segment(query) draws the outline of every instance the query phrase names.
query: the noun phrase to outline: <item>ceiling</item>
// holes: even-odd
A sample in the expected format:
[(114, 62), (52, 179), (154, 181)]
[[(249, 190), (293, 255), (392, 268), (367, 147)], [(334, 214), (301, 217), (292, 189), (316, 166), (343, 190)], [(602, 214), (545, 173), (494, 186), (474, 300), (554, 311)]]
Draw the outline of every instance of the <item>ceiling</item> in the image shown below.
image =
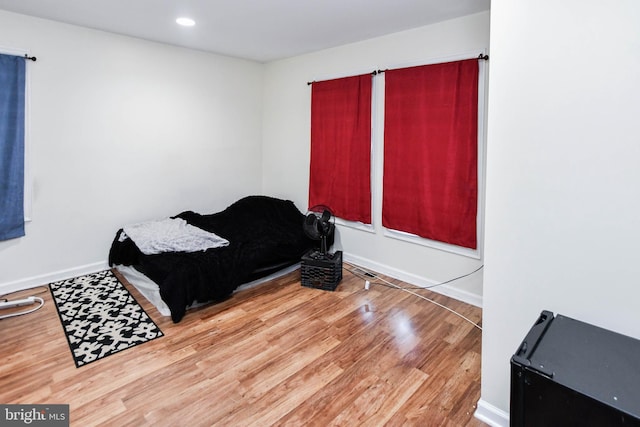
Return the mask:
[[(0, 0), (0, 9), (159, 42), (263, 62), (271, 61), (372, 38), (474, 13), (489, 10), (491, 0), (103, 0)], [(178, 16), (188, 16), (196, 21), (195, 27), (180, 27), (174, 22)]]

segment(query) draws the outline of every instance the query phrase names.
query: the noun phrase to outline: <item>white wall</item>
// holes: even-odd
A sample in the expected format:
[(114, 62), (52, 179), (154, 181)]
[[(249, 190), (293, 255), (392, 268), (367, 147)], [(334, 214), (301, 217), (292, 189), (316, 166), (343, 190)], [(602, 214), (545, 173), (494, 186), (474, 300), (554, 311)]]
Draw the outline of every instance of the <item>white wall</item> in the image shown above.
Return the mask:
[[(429, 62), (434, 59), (469, 52), (478, 54), (489, 46), (489, 11), (412, 30), (266, 64), (263, 140), (263, 192), (291, 198), (303, 212), (307, 208), (308, 194), (310, 131), (310, 88), (306, 82), (311, 81), (371, 72), (378, 69), (393, 68)], [(426, 285), (446, 280), (472, 271), (481, 265), (483, 261), (385, 237), (379, 225), (376, 234), (340, 226), (339, 231), (342, 248), (351, 260), (414, 283)], [(477, 304), (482, 302), (482, 273), (467, 278), (442, 291)], [(374, 224), (381, 224), (380, 209), (374, 209)], [(380, 191), (375, 196), (374, 205), (380, 206)], [(379, 154), (375, 161), (380, 168), (381, 164)], [(381, 136), (379, 132), (376, 138), (379, 144)]]
[(640, 339), (640, 268), (638, 245), (640, 238), (640, 3), (634, 0), (618, 0), (606, 3), (580, 0), (554, 1), (527, 1), (493, 0), (491, 7), (491, 64), (489, 88), (488, 156), (482, 360), (482, 404), (506, 412), (509, 408), (509, 360), (541, 311), (545, 309), (613, 330)]
[(262, 96), (264, 65), (256, 63), (164, 45), (0, 11), (0, 46), (28, 49), (38, 62), (28, 64), (31, 70), (31, 163), (34, 180), (33, 221), (27, 224), (26, 237), (0, 243), (0, 292), (55, 278), (105, 266), (110, 244), (118, 228), (127, 223), (164, 217), (186, 210), (213, 212), (223, 208), (239, 197), (261, 191)]

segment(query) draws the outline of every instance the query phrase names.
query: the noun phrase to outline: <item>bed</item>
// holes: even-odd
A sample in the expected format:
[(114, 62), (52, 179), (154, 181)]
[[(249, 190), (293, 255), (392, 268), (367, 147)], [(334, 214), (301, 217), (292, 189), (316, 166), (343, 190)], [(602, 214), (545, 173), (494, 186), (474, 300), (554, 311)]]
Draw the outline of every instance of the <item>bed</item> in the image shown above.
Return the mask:
[(187, 224), (226, 240), (227, 244), (193, 252), (173, 251), (147, 254), (142, 252), (138, 246), (125, 232), (126, 228), (118, 230), (109, 251), (109, 266), (127, 266), (142, 274), (158, 287), (160, 298), (169, 310), (173, 322), (178, 323), (184, 316), (188, 307), (195, 304), (224, 301), (240, 286), (281, 271), (299, 263), (302, 255), (316, 246), (317, 242), (305, 237), (302, 226), (305, 217), (291, 201), (265, 196), (248, 196), (234, 203), (222, 211), (211, 214), (201, 214), (190, 211), (182, 212), (171, 219), (184, 220)]

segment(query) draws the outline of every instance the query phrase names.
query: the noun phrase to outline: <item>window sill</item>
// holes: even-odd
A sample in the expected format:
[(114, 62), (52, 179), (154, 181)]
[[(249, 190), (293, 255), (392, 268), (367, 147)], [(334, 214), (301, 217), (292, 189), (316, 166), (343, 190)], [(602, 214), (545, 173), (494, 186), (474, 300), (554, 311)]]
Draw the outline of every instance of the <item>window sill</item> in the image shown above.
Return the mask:
[(353, 221), (345, 220), (341, 218), (335, 218), (335, 224), (338, 225), (343, 226), (354, 229), (371, 233), (375, 233), (375, 227), (371, 224), (365, 224), (357, 221)]
[(481, 255), (479, 249), (471, 249), (424, 238), (410, 233), (384, 228), (384, 236), (395, 239), (411, 243), (444, 251), (471, 258), (476, 259), (481, 259)]

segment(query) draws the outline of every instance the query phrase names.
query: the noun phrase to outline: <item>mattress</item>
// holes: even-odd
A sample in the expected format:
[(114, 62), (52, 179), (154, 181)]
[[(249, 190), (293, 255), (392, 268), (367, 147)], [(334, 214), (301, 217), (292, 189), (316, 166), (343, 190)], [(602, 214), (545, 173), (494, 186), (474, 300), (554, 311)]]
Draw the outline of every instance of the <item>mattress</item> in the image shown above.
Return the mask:
[[(155, 282), (133, 267), (124, 265), (113, 266), (124, 276), (124, 278), (133, 286), (156, 308), (161, 315), (171, 317), (171, 311), (160, 295), (160, 288)], [(234, 292), (235, 293), (250, 289), (295, 271), (301, 267), (299, 263), (284, 268), (269, 275), (240, 285)], [(186, 310), (210, 304), (209, 302), (191, 304)]]

